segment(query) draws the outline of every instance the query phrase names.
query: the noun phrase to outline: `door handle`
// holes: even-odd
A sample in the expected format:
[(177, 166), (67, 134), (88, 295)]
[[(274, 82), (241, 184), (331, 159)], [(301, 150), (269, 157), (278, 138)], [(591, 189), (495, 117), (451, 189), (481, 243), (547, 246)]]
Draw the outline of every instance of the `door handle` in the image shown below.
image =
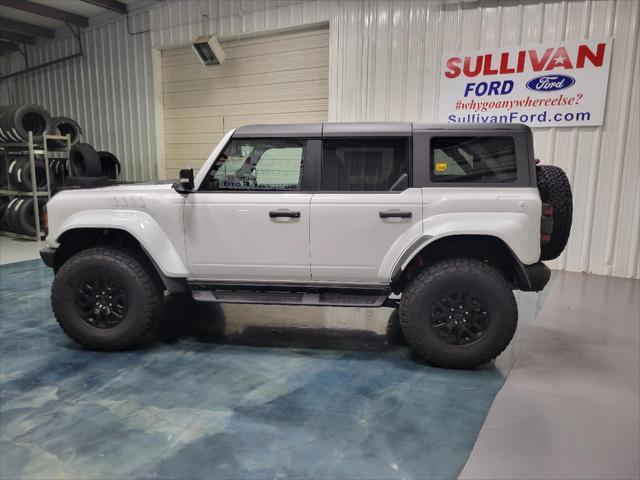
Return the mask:
[(269, 217), (272, 218), (278, 218), (282, 217), (287, 218), (300, 218), (300, 211), (293, 211), (278, 210), (274, 211), (269, 211)]
[(380, 210), (379, 215), (381, 219), (392, 218), (411, 218), (412, 216), (412, 212), (408, 211), (396, 211), (390, 210), (388, 211), (381, 211)]

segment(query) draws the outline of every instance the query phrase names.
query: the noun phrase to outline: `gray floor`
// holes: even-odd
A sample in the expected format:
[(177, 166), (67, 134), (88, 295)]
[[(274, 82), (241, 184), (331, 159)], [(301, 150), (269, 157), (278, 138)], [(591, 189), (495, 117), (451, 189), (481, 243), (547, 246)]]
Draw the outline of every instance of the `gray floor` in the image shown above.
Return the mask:
[(40, 258), (38, 253), (43, 244), (44, 243), (34, 241), (13, 239), (9, 237), (0, 236), (0, 265)]
[(544, 304), (505, 384), (495, 400), (470, 457), (461, 475), (465, 479), (640, 479), (640, 281), (570, 273), (556, 274)]

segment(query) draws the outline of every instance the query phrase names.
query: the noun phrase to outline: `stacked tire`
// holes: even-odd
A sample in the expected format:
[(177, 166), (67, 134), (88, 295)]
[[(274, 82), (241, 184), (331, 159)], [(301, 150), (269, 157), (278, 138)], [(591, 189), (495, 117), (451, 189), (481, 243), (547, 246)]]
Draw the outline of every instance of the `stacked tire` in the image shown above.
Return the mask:
[[(0, 201), (0, 229), (22, 234), (34, 237), (36, 235), (35, 220), (35, 211), (33, 198), (24, 196), (18, 196), (7, 202), (7, 197), (3, 197)], [(43, 216), (44, 208), (47, 199), (44, 197), (38, 197), (40, 231), (44, 232)]]
[[(105, 151), (97, 152), (91, 145), (81, 142), (83, 132), (78, 122), (68, 116), (53, 117), (41, 106), (29, 104), (0, 107), (0, 142), (11, 144), (28, 143), (30, 131), (34, 144), (43, 144), (45, 134), (60, 136), (68, 136), (70, 147), (69, 158), (49, 158), (49, 177), (52, 194), (67, 188), (86, 188), (106, 186), (110, 180), (117, 180), (121, 171), (120, 163), (114, 154)], [(44, 158), (36, 156), (32, 170), (29, 157), (18, 151), (12, 150), (16, 153), (0, 156), (0, 189), (9, 190), (8, 195), (0, 195), (0, 229), (30, 236), (36, 236), (34, 201), (38, 202), (41, 230), (46, 196), (38, 196), (35, 201), (31, 196), (19, 194), (20, 192), (45, 191), (47, 190), (47, 168)], [(59, 149), (67, 146), (66, 140), (48, 139), (47, 149)]]
[[(68, 117), (56, 117), (52, 119), (52, 134), (55, 135), (62, 136), (69, 135), (70, 146), (72, 146), (78, 143), (82, 136), (82, 130), (79, 124), (74, 120)], [(51, 140), (47, 143), (49, 147), (58, 148), (63, 148), (66, 146), (66, 142), (59, 140)]]
[[(104, 173), (102, 158), (100, 154), (90, 145), (86, 143), (78, 143), (71, 148), (69, 156), (69, 170), (72, 175), (65, 179), (65, 185), (75, 187), (86, 188), (104, 186), (108, 185), (110, 179)], [(103, 154), (109, 152), (99, 152)]]
[(4, 142), (19, 143), (28, 142), (29, 131), (32, 132), (34, 143), (41, 143), (43, 139), (43, 135), (52, 131), (53, 120), (49, 113), (41, 106), (30, 104), (25, 105), (18, 105), (0, 108), (0, 141)]
[(33, 188), (33, 183), (35, 182), (37, 190), (42, 191), (46, 190), (46, 169), (44, 159), (40, 158), (34, 159), (35, 180), (32, 177), (30, 162), (28, 156), (15, 156), (10, 159), (8, 166), (8, 176), (10, 185), (19, 191), (31, 192)]
[(69, 163), (68, 158), (55, 158), (50, 160), (50, 176), (53, 186), (62, 185), (64, 184), (64, 180), (70, 175), (69, 170)]

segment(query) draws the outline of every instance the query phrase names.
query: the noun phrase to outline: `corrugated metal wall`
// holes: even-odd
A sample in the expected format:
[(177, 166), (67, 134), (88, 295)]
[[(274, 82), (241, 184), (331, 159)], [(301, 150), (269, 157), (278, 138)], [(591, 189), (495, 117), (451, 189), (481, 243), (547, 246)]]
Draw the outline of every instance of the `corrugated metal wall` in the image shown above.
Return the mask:
[[(613, 37), (614, 42), (604, 127), (535, 129), (536, 156), (564, 168), (570, 176), (575, 194), (574, 226), (568, 250), (551, 266), (574, 271), (640, 278), (640, 139), (638, 63), (640, 2), (623, 0), (590, 0), (558, 1), (510, 0), (501, 2), (397, 0), (247, 0), (229, 1), (203, 0), (170, 1), (163, 2), (150, 11), (153, 48), (167, 48), (187, 44), (198, 34), (218, 32), (222, 37), (326, 21), (330, 23), (329, 119), (335, 121), (366, 120), (403, 120), (436, 121), (439, 90), (440, 65), (443, 52), (463, 49), (534, 44), (547, 41)], [(94, 47), (89, 60), (97, 69), (83, 68), (82, 73), (58, 73), (63, 79), (79, 79), (83, 96), (69, 92), (68, 103), (78, 110), (79, 104), (100, 105), (108, 111), (94, 135), (99, 139), (120, 140), (123, 148), (138, 147), (125, 137), (109, 133), (126, 125), (137, 125), (137, 134), (129, 137), (137, 140), (153, 122), (148, 60), (148, 47), (129, 50), (131, 43), (150, 44), (147, 37), (124, 41), (125, 30), (107, 25), (107, 31), (93, 37)], [(23, 81), (18, 94), (47, 100), (48, 91), (40, 91), (50, 80), (41, 77), (40, 83)], [(124, 98), (138, 100), (138, 105), (111, 99), (110, 93), (128, 87), (133, 90)], [(156, 175), (147, 158), (131, 179), (149, 172), (148, 179)], [(146, 139), (149, 154), (154, 151), (151, 127)], [(119, 58), (128, 58), (123, 72)], [(73, 82), (59, 83), (69, 89)], [(85, 111), (83, 119), (96, 113)]]
[[(124, 16), (116, 20), (83, 30), (81, 39), (86, 56), (13, 78), (2, 84), (8, 84), (8, 103), (35, 103), (44, 106), (55, 116), (70, 116), (79, 122), (84, 131), (84, 140), (99, 150), (108, 150), (120, 157), (123, 168), (123, 180), (146, 180), (156, 178), (155, 137), (150, 33), (129, 36)], [(79, 47), (73, 37), (67, 37), (28, 48), (29, 65), (36, 65), (77, 52)], [(132, 33), (149, 29), (149, 12), (141, 12), (130, 16), (129, 25)], [(21, 55), (13, 55), (12, 72), (24, 68)]]

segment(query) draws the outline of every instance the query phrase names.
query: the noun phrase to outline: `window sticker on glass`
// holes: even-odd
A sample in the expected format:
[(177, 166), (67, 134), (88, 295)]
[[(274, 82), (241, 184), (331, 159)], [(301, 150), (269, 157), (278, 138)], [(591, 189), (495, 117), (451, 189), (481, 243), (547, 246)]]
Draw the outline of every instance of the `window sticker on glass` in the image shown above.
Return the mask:
[(480, 136), (474, 137), (452, 136), (450, 137), (435, 137), (431, 139), (431, 180), (435, 182), (493, 183), (507, 183), (514, 182), (517, 177), (517, 170), (515, 144), (513, 137), (503, 136)]

